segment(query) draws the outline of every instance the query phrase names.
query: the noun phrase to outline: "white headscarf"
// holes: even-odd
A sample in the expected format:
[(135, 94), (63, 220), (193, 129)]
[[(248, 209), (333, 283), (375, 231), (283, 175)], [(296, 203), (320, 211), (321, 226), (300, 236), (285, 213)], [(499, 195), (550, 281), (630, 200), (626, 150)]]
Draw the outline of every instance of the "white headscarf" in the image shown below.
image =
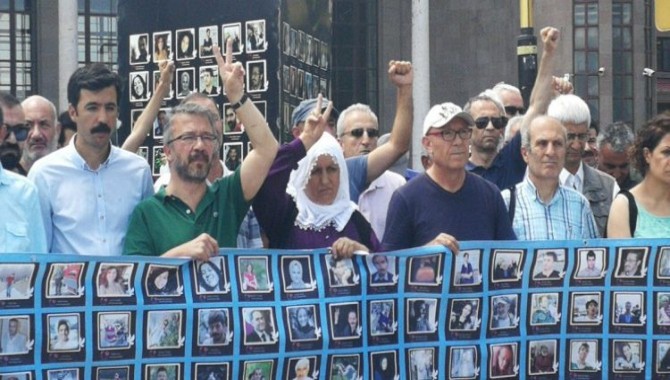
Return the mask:
[[(322, 137), (314, 144), (303, 159), (298, 162), (298, 168), (291, 173), (286, 192), (293, 197), (298, 209), (298, 215), (295, 222), (297, 226), (303, 229), (321, 230), (332, 223), (337, 231), (341, 232), (349, 221), (352, 214), (358, 207), (350, 200), (348, 172), (341, 148), (336, 139), (328, 133), (323, 133)], [(339, 168), (340, 178), (339, 187), (334, 202), (329, 205), (320, 205), (311, 201), (306, 194), (305, 189), (317, 160), (321, 155), (327, 155), (333, 158)]]

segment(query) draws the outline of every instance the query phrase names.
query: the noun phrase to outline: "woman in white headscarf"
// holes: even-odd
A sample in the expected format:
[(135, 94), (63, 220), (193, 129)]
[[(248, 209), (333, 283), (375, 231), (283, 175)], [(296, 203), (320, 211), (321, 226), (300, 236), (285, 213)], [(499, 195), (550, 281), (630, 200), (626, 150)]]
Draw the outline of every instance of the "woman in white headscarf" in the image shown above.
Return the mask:
[(323, 133), (333, 103), (330, 103), (324, 114), (320, 114), (321, 105), (320, 100), (305, 124), (304, 129), (299, 138), (281, 147), (266, 179), (254, 202), (253, 207), (262, 228), (268, 237), (270, 248), (293, 249), (308, 249), (330, 247), (335, 257), (349, 257), (356, 251), (361, 250), (375, 253), (379, 248), (379, 242), (369, 224), (349, 197), (349, 182), (346, 165), (341, 148), (335, 138), (327, 133)]

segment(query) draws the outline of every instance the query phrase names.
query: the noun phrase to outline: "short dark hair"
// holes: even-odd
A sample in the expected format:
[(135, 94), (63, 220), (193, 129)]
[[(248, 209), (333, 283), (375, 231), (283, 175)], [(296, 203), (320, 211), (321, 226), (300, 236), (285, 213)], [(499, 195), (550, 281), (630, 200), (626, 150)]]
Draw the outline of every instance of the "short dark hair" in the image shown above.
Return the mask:
[(645, 161), (644, 152), (645, 148), (652, 152), (656, 148), (665, 135), (670, 134), (670, 111), (665, 111), (648, 121), (643, 128), (638, 131), (634, 144), (630, 149), (630, 157), (634, 167), (641, 175), (645, 176), (649, 168), (649, 164)]
[(76, 108), (80, 98), (81, 90), (87, 90), (97, 92), (113, 85), (116, 90), (117, 104), (120, 103), (121, 92), (122, 88), (122, 82), (121, 78), (117, 73), (113, 72), (105, 65), (101, 63), (94, 63), (80, 68), (75, 71), (70, 78), (68, 83), (67, 92), (68, 101), (72, 106)]
[(15, 96), (8, 92), (2, 91), (0, 91), (0, 106), (7, 108), (13, 108), (22, 104), (19, 101)]
[(587, 259), (591, 257), (596, 258), (596, 255), (594, 251), (593, 250), (589, 250), (586, 255)]
[(587, 309), (591, 304), (593, 304), (597, 307), (598, 306), (598, 302), (596, 300), (593, 299), (589, 300), (586, 304)]
[(546, 256), (552, 257), (553, 261), (557, 261), (557, 256), (555, 252), (553, 251), (549, 251), (545, 252), (545, 257), (548, 257)]
[(227, 326), (227, 319), (225, 313), (219, 310), (214, 310), (209, 313), (207, 322), (209, 326), (210, 326), (216, 323), (220, 323), (225, 326), (226, 324)]

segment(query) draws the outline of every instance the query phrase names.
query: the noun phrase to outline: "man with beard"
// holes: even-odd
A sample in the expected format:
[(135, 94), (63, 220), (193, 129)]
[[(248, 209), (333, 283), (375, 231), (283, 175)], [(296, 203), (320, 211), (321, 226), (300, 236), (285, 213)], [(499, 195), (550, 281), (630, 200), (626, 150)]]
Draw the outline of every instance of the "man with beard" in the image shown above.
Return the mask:
[(137, 155), (112, 146), (110, 137), (116, 124), (121, 91), (121, 78), (104, 65), (97, 63), (80, 68), (73, 73), (68, 83), (69, 114), (77, 126), (77, 133), (70, 144), (50, 155), (49, 160), (39, 160), (32, 167), (28, 177), (38, 187), (49, 252), (108, 256), (121, 254), (130, 213), (139, 202), (153, 193), (151, 173), (147, 162)]
[(24, 170), (29, 171), (34, 163), (39, 159), (55, 151), (58, 147), (58, 140), (60, 133), (60, 126), (57, 120), (57, 112), (54, 104), (44, 97), (37, 95), (33, 95), (24, 100), (21, 105), (25, 114), (26, 123), (29, 129), (27, 139), (24, 144), (20, 165)]
[(227, 338), (226, 334), (228, 329), (227, 317), (222, 310), (214, 310), (209, 313), (207, 320), (207, 324), (209, 331), (209, 337), (203, 343), (203, 345), (221, 345), (226, 343)]
[(240, 63), (232, 63), (232, 41), (228, 40), (226, 60), (222, 58), (218, 47), (214, 47), (215, 55), (228, 97), (238, 117), (247, 127), (246, 131), (254, 148), (233, 175), (222, 178), (208, 186), (207, 179), (220, 146), (220, 128), (216, 115), (201, 105), (189, 103), (175, 107), (164, 132), (164, 152), (169, 163), (170, 181), (153, 197), (142, 202), (133, 212), (125, 241), (124, 254), (175, 257), (188, 257), (203, 261), (219, 254), (219, 247), (236, 247), (238, 230), (249, 208), (250, 202), (259, 190), (276, 155), (278, 145), (261, 113), (244, 93), (244, 73)]
[(11, 171), (25, 176), (27, 172), (20, 164), (24, 142), (28, 135), (28, 127), (25, 123), (25, 115), (20, 103), (14, 96), (8, 93), (0, 91), (0, 107), (3, 113), (4, 119), (2, 126), (4, 136), (0, 141), (0, 161), (5, 170)]

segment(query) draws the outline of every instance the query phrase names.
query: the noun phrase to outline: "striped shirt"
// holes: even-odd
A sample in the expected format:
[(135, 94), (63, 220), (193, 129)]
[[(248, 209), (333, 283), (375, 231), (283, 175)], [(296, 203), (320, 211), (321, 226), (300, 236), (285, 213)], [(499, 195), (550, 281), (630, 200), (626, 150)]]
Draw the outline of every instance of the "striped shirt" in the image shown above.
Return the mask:
[[(523, 181), (516, 185), (516, 203), (513, 224), (513, 229), (519, 240), (572, 240), (598, 238), (597, 227), (587, 199), (577, 191), (560, 185), (549, 203), (545, 204), (541, 199), (534, 184), (526, 177)], [(510, 201), (510, 191), (506, 189), (501, 192), (508, 209)]]

